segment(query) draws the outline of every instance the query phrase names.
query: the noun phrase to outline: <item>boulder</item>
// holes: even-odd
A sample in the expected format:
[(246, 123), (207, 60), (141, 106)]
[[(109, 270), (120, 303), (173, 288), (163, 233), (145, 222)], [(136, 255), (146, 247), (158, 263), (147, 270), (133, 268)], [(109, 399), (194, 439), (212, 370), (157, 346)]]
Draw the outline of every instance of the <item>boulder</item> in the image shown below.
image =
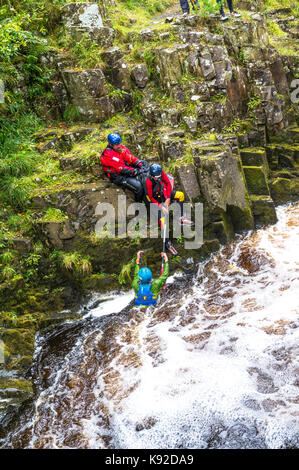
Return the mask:
[(227, 59), (222, 61), (216, 62), (214, 62), (214, 65), (216, 76), (215, 84), (217, 88), (222, 89), (226, 89), (233, 75), (232, 69), (232, 65), (231, 60)]
[(21, 372), (25, 372), (31, 364), (32, 358), (34, 351), (35, 338), (34, 334), (34, 330), (30, 329), (20, 328), (0, 328), (0, 340), (2, 340), (4, 344), (4, 348), (5, 368), (8, 370), (17, 370)]
[(265, 149), (261, 148), (247, 148), (240, 150), (241, 161), (242, 159), (242, 164), (245, 166), (260, 166), (264, 169), (265, 174), (267, 178), (269, 174), (269, 168)]
[(88, 38), (91, 44), (95, 42), (99, 45), (103, 47), (107, 47), (112, 46), (115, 38), (115, 33), (113, 29), (107, 26), (97, 27), (92, 28), (80, 26), (68, 26), (68, 31), (74, 40), (78, 42), (82, 41), (84, 38)]
[(35, 223), (35, 228), (40, 238), (46, 242), (48, 246), (52, 246), (54, 249), (61, 250), (64, 248), (64, 240), (68, 240), (74, 238), (76, 234), (76, 230), (74, 224), (72, 224), (70, 220), (67, 219), (60, 222), (43, 222), (43, 221)]
[(210, 208), (219, 208), (228, 212), (232, 219), (235, 230), (243, 230), (253, 226), (253, 221), (251, 212), (246, 197), (246, 189), (241, 168), (240, 163), (237, 157), (233, 155), (230, 146), (217, 146), (209, 153), (207, 152), (208, 146), (204, 147), (198, 149), (198, 172), (200, 187), (203, 195)]
[(160, 125), (177, 127), (181, 120), (181, 114), (179, 110), (175, 107), (162, 109), (160, 104), (154, 103), (146, 101), (141, 105), (140, 109), (146, 123), (151, 126), (155, 126)]
[(123, 59), (123, 52), (121, 48), (116, 46), (114, 46), (102, 51), (101, 56), (102, 60), (110, 67), (115, 67), (118, 63), (119, 61)]
[(282, 130), (286, 128), (288, 124), (287, 116), (284, 112), (285, 100), (283, 96), (278, 94), (275, 86), (260, 86), (256, 85), (252, 87), (253, 94), (261, 99), (261, 103), (255, 107), (254, 111), (257, 121), (261, 124), (265, 123), (267, 127), (269, 135), (277, 135), (281, 134)]
[(170, 126), (177, 127), (179, 124), (181, 120), (181, 114), (180, 110), (174, 107), (172, 108), (166, 108), (161, 110), (161, 122), (163, 126)]
[(129, 70), (125, 61), (123, 57), (123, 53), (120, 47), (111, 47), (101, 53), (101, 57), (106, 64), (104, 71), (106, 77), (116, 88), (129, 91), (131, 88), (131, 79)]
[(160, 79), (162, 84), (164, 88), (171, 89), (172, 86), (178, 84), (183, 74), (184, 69), (183, 64), (186, 53), (188, 46), (180, 45), (176, 45), (171, 48), (160, 48), (156, 49), (156, 53), (157, 69), (160, 75)]
[(84, 27), (92, 29), (97, 28), (103, 27), (103, 22), (102, 17), (100, 13), (99, 7), (97, 3), (79, 2), (81, 3), (71, 3), (64, 5), (61, 9), (62, 16), (62, 20), (67, 28), (70, 27)]
[(213, 62), (212, 57), (208, 49), (204, 49), (201, 53), (200, 60), (200, 64), (202, 72), (202, 74), (205, 80), (212, 80), (216, 75), (216, 73)]
[(147, 85), (149, 78), (148, 74), (148, 70), (146, 64), (140, 64), (133, 67), (131, 74), (132, 79), (133, 79), (138, 87), (143, 89)]
[(186, 141), (178, 137), (172, 137), (166, 134), (158, 139), (159, 152), (163, 161), (168, 161), (173, 159), (177, 159), (181, 158), (184, 154), (186, 147)]
[(141, 30), (138, 35), (139, 36), (139, 40), (143, 43), (144, 42), (153, 41), (155, 37), (155, 31), (154, 31), (149, 28), (144, 28), (146, 29)]
[(239, 150), (238, 140), (235, 134), (215, 134), (215, 136), (218, 144), (219, 143), (222, 145), (229, 145), (232, 151), (232, 153), (236, 155), (237, 156), (239, 156), (240, 153)]
[(50, 81), (50, 86), (57, 100), (57, 103), (62, 117), (64, 113), (68, 104), (68, 97), (66, 89), (62, 81)]
[(63, 69), (61, 73), (63, 81), (72, 105), (75, 106), (82, 120), (89, 122), (100, 122), (109, 119), (116, 112), (111, 98), (108, 96), (109, 88), (104, 75), (101, 69), (85, 70)]
[(174, 101), (178, 103), (184, 103), (186, 100), (186, 94), (185, 89), (183, 85), (174, 85), (171, 89), (170, 94)]
[(188, 53), (184, 64), (186, 68), (186, 71), (196, 76), (201, 76), (201, 68), (199, 62), (199, 49), (195, 46), (194, 45), (190, 53), (189, 51)]
[(254, 218), (255, 228), (258, 228), (264, 225), (275, 224), (277, 221), (277, 217), (273, 200), (268, 196), (250, 196), (251, 206), (252, 211)]
[[(80, 229), (92, 232), (97, 221), (96, 208), (99, 203), (111, 203), (117, 212), (118, 210), (119, 196), (126, 194), (128, 204), (134, 201), (132, 194), (129, 190), (125, 192), (117, 186), (105, 181), (96, 183), (89, 183), (78, 185), (74, 185), (63, 189), (59, 188), (55, 188), (50, 190), (40, 190), (37, 194), (32, 196), (32, 202), (38, 209), (45, 209), (49, 207), (54, 207), (59, 209), (66, 213), (72, 223), (80, 224)], [(53, 226), (53, 236), (58, 243), (55, 233), (62, 228), (61, 224), (58, 228)], [(72, 225), (74, 232), (79, 227)]]
[(283, 94), (287, 96), (289, 95), (289, 86), (286, 74), (282, 60), (276, 50), (270, 49), (268, 52), (268, 58), (269, 67), (276, 89), (279, 94)]
[(183, 119), (190, 133), (191, 132), (194, 136), (197, 134), (198, 126), (197, 119), (193, 116), (184, 116)]
[(108, 96), (103, 96), (103, 97), (95, 99), (91, 97), (83, 98), (79, 99), (79, 98), (74, 99), (73, 102), (76, 106), (82, 120), (89, 122), (101, 122), (105, 121), (110, 118), (115, 114), (116, 110), (112, 99)]
[(161, 113), (161, 108), (157, 103), (153, 103), (150, 101), (144, 101), (140, 106), (140, 110), (146, 124), (150, 126), (155, 126), (162, 122)]
[(210, 97), (209, 87), (207, 83), (204, 81), (200, 81), (196, 82), (189, 82), (188, 85), (190, 92), (191, 96), (197, 96), (199, 101), (209, 101)]
[(64, 69), (61, 73), (67, 92), (74, 102), (86, 97), (97, 98), (104, 96), (109, 94), (109, 89), (102, 70), (100, 69), (86, 70)]
[(201, 195), (200, 189), (197, 178), (197, 172), (193, 164), (188, 164), (186, 165), (180, 166), (177, 170), (179, 178), (180, 184), (187, 200), (191, 202), (196, 202)]
[(65, 150), (71, 150), (71, 149), (76, 142), (79, 142), (84, 139), (87, 135), (91, 134), (94, 130), (94, 128), (92, 127), (78, 127), (76, 130), (67, 132), (61, 135), (59, 139), (60, 144), (62, 149)]
[(13, 248), (18, 251), (22, 253), (27, 253), (31, 251), (32, 249), (32, 240), (29, 238), (14, 238), (12, 241)]
[(264, 46), (269, 46), (269, 39), (267, 31), (266, 17), (262, 15), (253, 15), (250, 20), (246, 21), (243, 17), (234, 21), (232, 26), (227, 26), (223, 27), (223, 33), (225, 44), (230, 48), (232, 52), (238, 55), (241, 48), (248, 45), (257, 44)]
[[(229, 100), (232, 105), (233, 111), (239, 113), (245, 113), (247, 110), (247, 103), (249, 87), (248, 81), (246, 75), (246, 71), (238, 66), (233, 68), (233, 70), (230, 79), (225, 81), (226, 85), (227, 96)], [(229, 75), (226, 77), (229, 78)]]
[(276, 204), (284, 204), (288, 202), (298, 200), (299, 196), (299, 187), (298, 178), (293, 180), (285, 178), (278, 177), (270, 184), (270, 188), (271, 196)]
[(270, 196), (269, 190), (267, 182), (265, 173), (262, 167), (258, 166), (243, 166), (244, 173), (249, 194), (254, 195), (263, 195)]
[(198, 123), (201, 129), (201, 130), (214, 132), (215, 130), (220, 132), (223, 128), (223, 121), (228, 125), (232, 121), (232, 117), (231, 106), (228, 100), (221, 102), (201, 102), (196, 108), (197, 115), (198, 119)]
[(203, 43), (205, 36), (205, 32), (201, 31), (193, 30), (189, 30), (185, 28), (181, 28), (178, 35), (179, 39), (180, 40), (185, 43), (189, 43), (193, 45)]
[[(22, 378), (18, 378), (7, 376), (2, 376), (0, 379), (0, 418), (3, 412), (3, 416), (7, 410), (8, 405), (10, 405), (10, 409), (13, 410), (18, 408), (22, 402), (28, 399), (33, 398), (34, 394), (32, 384), (29, 380)], [(4, 421), (1, 422), (4, 424)]]

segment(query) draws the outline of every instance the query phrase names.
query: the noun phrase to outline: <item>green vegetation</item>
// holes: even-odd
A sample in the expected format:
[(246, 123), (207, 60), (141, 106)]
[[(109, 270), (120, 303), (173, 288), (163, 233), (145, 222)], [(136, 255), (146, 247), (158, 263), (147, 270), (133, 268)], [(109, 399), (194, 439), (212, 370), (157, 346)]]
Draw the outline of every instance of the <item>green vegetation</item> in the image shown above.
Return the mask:
[(83, 257), (80, 253), (76, 252), (70, 252), (72, 253), (58, 251), (54, 251), (50, 259), (58, 259), (60, 266), (75, 275), (81, 276), (85, 276), (91, 273), (92, 269), (90, 261), (88, 257)]
[(261, 99), (260, 98), (256, 96), (252, 96), (249, 101), (247, 105), (248, 109), (248, 113), (251, 118), (254, 119), (255, 117), (255, 111), (262, 103)]
[(4, 266), (8, 265), (12, 262), (14, 258), (14, 254), (11, 251), (7, 250), (0, 254), (0, 261)]
[[(2, 61), (7, 63), (20, 54), (30, 53), (30, 49), (38, 45), (45, 45), (45, 41), (25, 29), (30, 21), (29, 15), (16, 14), (13, 18), (6, 18), (1, 20), (0, 37), (0, 56)], [(5, 7), (0, 10), (0, 18), (3, 17), (7, 10)]]
[(199, 13), (202, 17), (206, 17), (219, 11), (219, 7), (216, 1), (217, 0), (199, 0), (199, 2), (200, 8)]
[(121, 285), (131, 284), (133, 280), (132, 273), (132, 272), (134, 269), (136, 262), (136, 257), (134, 256), (129, 263), (126, 264), (122, 266), (122, 268), (118, 277), (118, 280)]
[(261, 10), (262, 12), (270, 10), (282, 8), (286, 7), (291, 9), (294, 15), (299, 16), (299, 6), (298, 2), (294, 2), (293, 0), (266, 0), (262, 2)]
[(76, 105), (69, 104), (66, 108), (63, 115), (63, 119), (69, 124), (71, 124), (75, 122), (80, 121), (80, 114)]
[(118, 0), (109, 9), (109, 16), (112, 20), (113, 27), (117, 34), (119, 40), (126, 40), (128, 35), (132, 30), (132, 25), (134, 25), (134, 31), (140, 30), (151, 25), (153, 17), (153, 15), (158, 14), (170, 6), (177, 4), (177, 0), (144, 0), (141, 5), (140, 0)]
[(165, 165), (165, 169), (170, 173), (175, 173), (176, 169), (177, 168), (184, 165), (189, 164), (193, 164), (193, 156), (191, 150), (192, 149), (188, 146), (184, 154), (181, 158), (172, 160)]
[(61, 222), (64, 220), (68, 219), (68, 216), (61, 211), (60, 209), (52, 208), (48, 208), (44, 215), (40, 220), (44, 222)]
[(269, 20), (267, 21), (268, 25), (268, 32), (273, 36), (278, 36), (283, 37), (287, 36), (287, 33), (284, 32), (278, 24), (273, 21)]

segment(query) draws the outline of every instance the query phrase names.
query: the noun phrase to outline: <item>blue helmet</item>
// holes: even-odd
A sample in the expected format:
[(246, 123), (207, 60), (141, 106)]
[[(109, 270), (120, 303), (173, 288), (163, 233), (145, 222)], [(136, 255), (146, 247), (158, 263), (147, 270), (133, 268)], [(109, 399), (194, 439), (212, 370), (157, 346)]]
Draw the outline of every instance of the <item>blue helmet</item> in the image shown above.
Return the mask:
[(158, 177), (162, 176), (162, 169), (161, 165), (155, 163), (151, 165), (150, 170), (150, 175), (154, 177)]
[(122, 141), (121, 136), (119, 134), (115, 133), (110, 133), (108, 136), (108, 143), (111, 145), (119, 145)]
[(142, 268), (141, 268), (138, 274), (139, 276), (139, 280), (143, 283), (149, 283), (151, 281), (152, 277), (152, 273), (150, 269), (146, 267)]

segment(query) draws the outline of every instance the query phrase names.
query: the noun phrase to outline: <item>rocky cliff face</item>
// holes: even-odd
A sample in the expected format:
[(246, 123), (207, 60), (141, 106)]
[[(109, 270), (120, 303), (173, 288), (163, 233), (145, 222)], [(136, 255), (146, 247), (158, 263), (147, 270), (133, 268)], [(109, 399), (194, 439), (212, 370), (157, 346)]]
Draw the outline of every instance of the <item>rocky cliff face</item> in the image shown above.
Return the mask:
[[(34, 331), (75, 315), (70, 308), (77, 305), (83, 294), (119, 287), (121, 267), (130, 261), (141, 244), (139, 239), (96, 240), (93, 234), (97, 220), (96, 207), (99, 202), (111, 202), (115, 207), (122, 190), (109, 184), (102, 173), (98, 159), (109, 131), (122, 132), (126, 144), (138, 157), (161, 162), (176, 178), (176, 187), (183, 190), (189, 202), (202, 202), (204, 206), (204, 243), (200, 249), (184, 253), (196, 260), (202, 259), (233, 238), (234, 234), (276, 222), (275, 205), (297, 200), (299, 196), (298, 170), (299, 160), (298, 104), (292, 102), (291, 94), (294, 81), (298, 76), (297, 29), (298, 21), (287, 8), (274, 10), (266, 15), (285, 34), (274, 37), (263, 13), (245, 9), (254, 6), (243, 1), (242, 17), (221, 25), (216, 17), (184, 16), (177, 14), (158, 19), (142, 30), (132, 20), (130, 31), (120, 35), (109, 18), (109, 6), (114, 2), (74, 3), (61, 8), (61, 17), (68, 34), (76, 41), (99, 46), (99, 64), (94, 68), (82, 68), (70, 51), (51, 50), (40, 58), (41, 63), (53, 69), (51, 88), (55, 98), (44, 109), (61, 119), (70, 108), (75, 114), (78, 122), (70, 127), (53, 125), (36, 135), (37, 149), (55, 164), (55, 172), (37, 179), (28, 204), (34, 225), (30, 232), (3, 241), (1, 251), (11, 250), (20, 264), (36, 261), (37, 279), (32, 283), (22, 272), (1, 284), (0, 334), (6, 345), (5, 365), (9, 379), (1, 379), (0, 392), (5, 404), (17, 404), (32, 393), (31, 384), (26, 375), (34, 349)], [(160, 241), (143, 240), (142, 245), (148, 249), (147, 262), (158, 274)], [(64, 255), (75, 255), (78, 263), (88, 260), (88, 269), (75, 269), (76, 263), (60, 263)], [(35, 245), (41, 241), (42, 245), (38, 253)]]

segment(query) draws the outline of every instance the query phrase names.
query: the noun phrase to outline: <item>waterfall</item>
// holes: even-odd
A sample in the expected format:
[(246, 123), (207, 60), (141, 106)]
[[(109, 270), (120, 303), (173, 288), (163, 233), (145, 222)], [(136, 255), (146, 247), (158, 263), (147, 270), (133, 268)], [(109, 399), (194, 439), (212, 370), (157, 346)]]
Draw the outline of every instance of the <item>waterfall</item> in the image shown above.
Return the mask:
[(33, 374), (37, 392), (36, 401), (26, 407), (14, 420), (1, 444), (2, 448), (108, 448), (112, 449), (195, 448), (293, 448), (299, 446), (298, 401), (299, 304), (299, 203), (277, 208), (278, 220), (276, 224), (239, 237), (199, 266), (198, 274), (192, 278), (178, 275), (170, 279), (157, 307), (151, 307), (144, 313), (132, 305), (133, 292), (98, 299), (98, 306), (87, 305), (87, 312), (81, 321), (62, 325), (49, 334), (38, 338)]

